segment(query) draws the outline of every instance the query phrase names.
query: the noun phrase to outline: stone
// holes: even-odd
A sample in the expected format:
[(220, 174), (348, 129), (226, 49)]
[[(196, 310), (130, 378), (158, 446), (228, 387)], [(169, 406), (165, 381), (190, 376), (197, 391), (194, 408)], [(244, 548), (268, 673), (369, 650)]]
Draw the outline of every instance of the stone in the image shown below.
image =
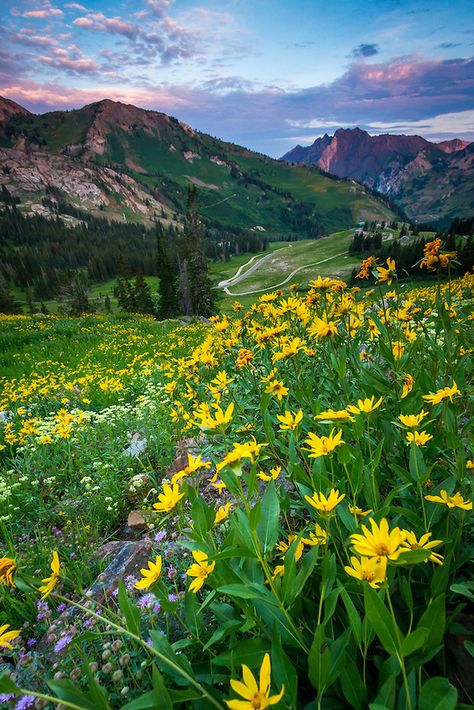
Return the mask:
[(135, 510), (129, 511), (127, 522), (128, 527), (134, 530), (141, 530), (145, 529), (146, 525), (146, 520), (144, 516), (145, 511)]

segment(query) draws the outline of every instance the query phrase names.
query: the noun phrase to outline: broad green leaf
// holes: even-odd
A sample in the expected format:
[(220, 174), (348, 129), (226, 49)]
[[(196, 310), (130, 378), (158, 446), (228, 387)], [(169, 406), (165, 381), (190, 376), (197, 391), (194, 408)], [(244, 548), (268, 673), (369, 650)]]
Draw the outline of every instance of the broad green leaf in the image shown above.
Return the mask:
[(368, 584), (364, 584), (364, 595), (365, 611), (370, 623), (375, 631), (386, 652), (394, 656), (399, 655), (400, 649), (397, 634), (401, 637), (401, 633), (394, 624), (394, 622), (389, 612), (375, 590), (371, 588)]
[(235, 646), (213, 658), (212, 661), (213, 665), (225, 667), (231, 669), (235, 668), (237, 672), (240, 672), (241, 664), (245, 664), (251, 667), (260, 667), (264, 654), (269, 651), (269, 641), (262, 638), (253, 637), (236, 643)]
[(362, 622), (359, 614), (350, 596), (343, 586), (340, 590), (340, 594), (347, 612), (352, 633), (356, 642), (359, 647), (362, 645)]
[(274, 603), (274, 599), (272, 595), (260, 585), (229, 584), (221, 586), (217, 590), (218, 593), (225, 594), (231, 597), (235, 597), (245, 599), (257, 599), (262, 600), (268, 603), (269, 602)]
[(423, 648), (428, 650), (439, 645), (444, 637), (445, 627), (445, 595), (441, 594), (435, 599), (430, 601), (428, 607), (422, 615), (417, 625), (417, 628), (426, 628), (429, 632)]
[(396, 680), (397, 676), (391, 673), (379, 689), (377, 694), (373, 702), (369, 704), (369, 708), (372, 710), (382, 707), (391, 710), (395, 707), (396, 689)]
[(158, 669), (155, 663), (152, 664), (152, 673), (153, 693), (155, 697), (156, 705), (164, 710), (172, 710), (172, 702), (167, 688), (162, 675)]
[(285, 701), (292, 707), (296, 707), (297, 703), (298, 674), (293, 664), (283, 650), (281, 637), (275, 624), (273, 631), (272, 640), (271, 658), (272, 678), (275, 689), (279, 691), (283, 683), (285, 687)]
[(311, 648), (308, 657), (308, 673), (310, 681), (313, 686), (317, 691), (320, 697), (328, 683), (332, 662), (331, 653), (328, 646), (326, 638), (324, 625), (320, 624), (316, 628)]
[(423, 647), (429, 634), (429, 629), (422, 627), (418, 627), (404, 639), (401, 647), (401, 652), (404, 657), (409, 655), (415, 651)]
[(260, 519), (257, 525), (256, 530), (264, 554), (273, 549), (278, 539), (280, 506), (275, 487), (275, 483), (273, 480), (269, 482), (262, 500), (261, 501), (261, 510)]
[(122, 580), (119, 580), (118, 589), (118, 601), (120, 610), (124, 616), (127, 628), (131, 633), (137, 636), (140, 636), (140, 614), (138, 609), (129, 599), (126, 588)]
[(455, 710), (457, 702), (457, 691), (449, 682), (446, 678), (440, 677), (436, 677), (428, 680), (421, 688), (419, 700), (418, 710)]
[(48, 680), (47, 683), (49, 687), (58, 699), (75, 705), (86, 710), (94, 710), (95, 706), (81, 689), (67, 679), (61, 680)]
[(350, 706), (356, 710), (364, 710), (367, 703), (366, 694), (366, 690), (363, 684), (362, 675), (350, 653), (346, 651), (340, 671), (339, 675), (339, 679), (344, 696)]
[(474, 601), (474, 595), (470, 588), (472, 585), (462, 583), (458, 583), (450, 586), (450, 590), (455, 593), (466, 597), (472, 601)]
[(11, 678), (5, 671), (4, 673), (0, 674), (0, 692), (8, 694), (16, 694), (18, 691), (18, 687)]

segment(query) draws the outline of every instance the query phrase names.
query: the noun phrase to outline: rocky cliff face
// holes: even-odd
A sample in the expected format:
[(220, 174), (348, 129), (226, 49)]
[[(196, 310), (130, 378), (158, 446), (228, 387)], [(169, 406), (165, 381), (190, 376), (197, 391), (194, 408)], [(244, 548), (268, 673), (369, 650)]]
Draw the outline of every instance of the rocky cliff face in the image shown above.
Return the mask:
[[(462, 154), (473, 145), (459, 139), (434, 144), (419, 136), (389, 135), (370, 136), (365, 130), (356, 129), (338, 129), (332, 138), (325, 136), (306, 148), (298, 146), (281, 158), (290, 162), (314, 164), (326, 171), (335, 175), (354, 179), (388, 196), (402, 206), (410, 217), (419, 221), (437, 221), (453, 216), (464, 216), (473, 212), (474, 201), (468, 199), (472, 192), (474, 174), (470, 158), (463, 158)], [(321, 151), (323, 139), (325, 146)]]

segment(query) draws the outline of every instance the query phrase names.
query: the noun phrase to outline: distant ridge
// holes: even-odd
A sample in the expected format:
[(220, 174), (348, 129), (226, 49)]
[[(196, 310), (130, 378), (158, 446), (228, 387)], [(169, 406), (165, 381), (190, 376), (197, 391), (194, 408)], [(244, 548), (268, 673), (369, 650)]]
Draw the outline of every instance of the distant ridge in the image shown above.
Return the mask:
[(282, 160), (295, 164), (305, 164), (316, 165), (328, 173), (341, 177), (352, 178), (388, 196), (403, 208), (410, 218), (423, 222), (441, 222), (474, 213), (474, 172), (473, 143), (459, 139), (433, 143), (419, 136), (385, 134), (372, 136), (360, 128), (348, 129), (338, 129), (332, 137), (326, 134), (307, 147), (297, 146), (282, 156)]

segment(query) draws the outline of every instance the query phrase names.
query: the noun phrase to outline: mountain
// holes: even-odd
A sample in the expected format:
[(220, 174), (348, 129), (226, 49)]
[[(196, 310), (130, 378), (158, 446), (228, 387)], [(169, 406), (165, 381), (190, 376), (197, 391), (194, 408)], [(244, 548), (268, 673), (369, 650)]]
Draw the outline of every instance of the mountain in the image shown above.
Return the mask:
[(64, 200), (97, 216), (150, 223), (157, 218), (177, 223), (182, 220), (189, 184), (198, 186), (201, 213), (212, 223), (267, 231), (268, 235), (295, 233), (312, 236), (349, 227), (363, 219), (390, 219), (394, 215), (387, 204), (352, 182), (322, 175), (320, 169), (309, 166), (293, 166), (199, 132), (171, 116), (108, 100), (99, 101), (79, 109), (35, 115), (4, 99), (0, 105), (11, 108), (0, 115), (0, 182), (20, 203), (20, 209), (26, 212), (56, 211)]
[(352, 178), (388, 196), (405, 211), (409, 218), (422, 222), (447, 222), (456, 217), (461, 217), (471, 213), (474, 205), (474, 174), (471, 156), (473, 144), (457, 139), (436, 144), (416, 135), (412, 136), (386, 134), (373, 136), (358, 128), (337, 130), (332, 137), (325, 135), (306, 148), (298, 145), (281, 158), (291, 163), (316, 165), (326, 172), (341, 177)]

